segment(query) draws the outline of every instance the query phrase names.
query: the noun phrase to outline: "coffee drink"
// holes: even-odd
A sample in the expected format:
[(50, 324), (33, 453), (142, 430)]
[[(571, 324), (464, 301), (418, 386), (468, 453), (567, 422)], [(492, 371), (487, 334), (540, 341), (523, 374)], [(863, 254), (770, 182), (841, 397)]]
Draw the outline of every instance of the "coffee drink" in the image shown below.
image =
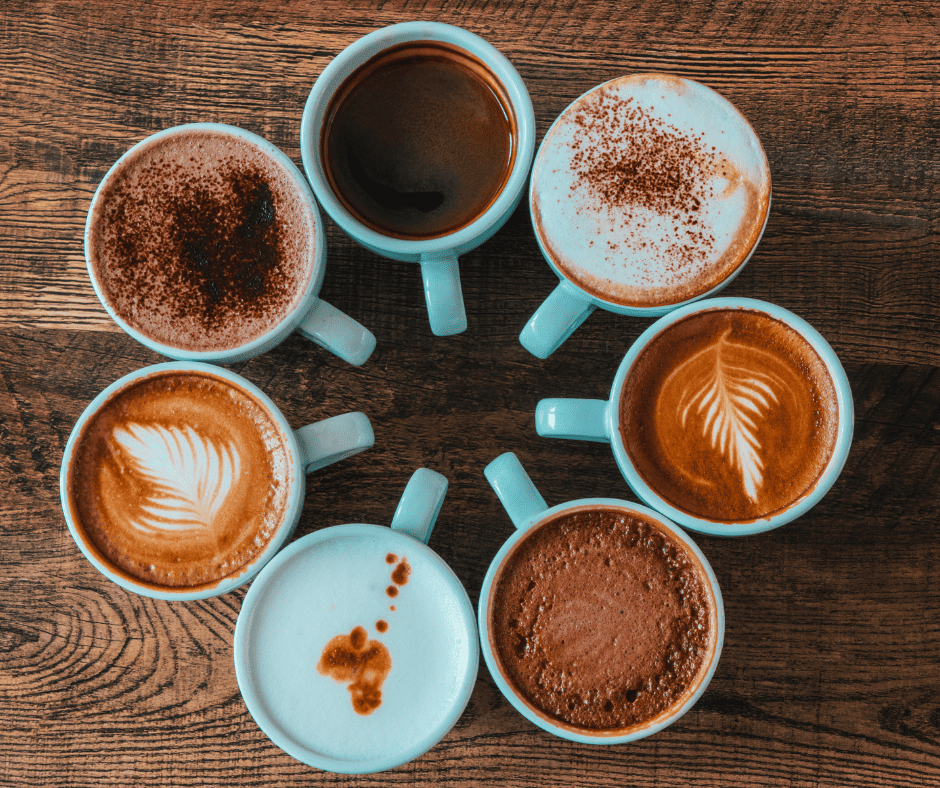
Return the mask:
[(674, 715), (700, 687), (716, 655), (719, 623), (715, 594), (704, 567), (692, 550), (653, 518), (629, 509), (601, 505), (573, 507), (536, 525), (506, 554), (493, 579), (488, 606), (490, 644), (500, 672), (519, 697), (554, 725), (579, 733), (615, 736), (639, 730)]
[(415, 240), (444, 236), (463, 228), (485, 212), (499, 195), (512, 171), (515, 154), (515, 118), (504, 87), (485, 64), (463, 49), (440, 41), (414, 41), (386, 49), (352, 73), (335, 93), (328, 107), (320, 138), (320, 155), (331, 190), (358, 221), (386, 236)]
[(86, 234), (86, 252), (90, 270), (103, 299), (119, 318), (150, 340), (184, 351), (222, 351), (242, 346), (275, 328), (296, 308), (308, 286), (315, 263), (315, 217), (294, 176), (270, 152), (243, 136), (213, 129), (183, 127), (178, 131), (156, 136), (131, 150), (106, 180), (92, 204)]
[(713, 522), (745, 523), (781, 513), (806, 497), (820, 480), (835, 450), (839, 421), (836, 388), (827, 366), (809, 341), (788, 324), (756, 309), (714, 308), (693, 313), (666, 326), (640, 352), (628, 372), (620, 397), (619, 428), (625, 450), (637, 473), (656, 494), (681, 511)]
[(102, 561), (137, 584), (172, 589), (190, 589), (211, 584), (238, 573), (261, 553), (285, 520), (292, 481), (292, 462), (286, 437), (266, 407), (234, 382), (206, 372), (167, 370), (137, 378), (113, 393), (80, 429), (67, 471), (66, 492), (73, 522), (86, 547)]
[(698, 297), (728, 281), (748, 258), (761, 237), (769, 209), (771, 185), (768, 161), (753, 129), (733, 105), (712, 90), (690, 80), (659, 74), (641, 74), (617, 79), (600, 86), (574, 102), (549, 130), (536, 158), (531, 185), (531, 207), (536, 234), (543, 251), (559, 272), (591, 295), (615, 305), (637, 308), (660, 308)]
[[(472, 609), (462, 590), (459, 599), (444, 563), (423, 545), (384, 526), (346, 525), (326, 528), (297, 540), (269, 564), (251, 586), (236, 628), (236, 664), (240, 689), (254, 718), (274, 742), (305, 763), (334, 771), (361, 772), (395, 767), (435, 744), (456, 720), (469, 697), (476, 675), (478, 647)], [(399, 591), (392, 599), (386, 591), (391, 585)]]

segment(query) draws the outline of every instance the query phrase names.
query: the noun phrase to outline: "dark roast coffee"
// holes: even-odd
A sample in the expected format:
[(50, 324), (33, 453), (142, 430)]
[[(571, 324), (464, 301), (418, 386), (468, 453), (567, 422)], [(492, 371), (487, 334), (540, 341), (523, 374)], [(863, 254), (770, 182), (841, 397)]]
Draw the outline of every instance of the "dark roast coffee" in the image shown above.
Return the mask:
[(354, 72), (335, 94), (328, 109), (320, 139), (321, 154), (330, 188), (348, 211), (363, 224), (387, 236), (406, 239), (428, 239), (453, 233), (481, 216), (499, 195), (513, 167), (515, 122), (505, 89), (484, 64), (462, 49), (439, 42), (412, 42), (384, 51)]

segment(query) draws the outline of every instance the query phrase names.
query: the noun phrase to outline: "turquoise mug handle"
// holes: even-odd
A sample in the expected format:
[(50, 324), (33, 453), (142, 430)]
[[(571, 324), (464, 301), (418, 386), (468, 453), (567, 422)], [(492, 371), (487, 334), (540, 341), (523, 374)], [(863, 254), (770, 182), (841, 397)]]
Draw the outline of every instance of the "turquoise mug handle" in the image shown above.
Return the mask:
[(432, 332), (438, 336), (447, 336), (457, 334), (467, 330), (467, 320), (459, 272), (457, 254), (452, 250), (442, 252), (421, 254), (420, 261), (426, 302)]
[(423, 543), (427, 544), (444, 500), (448, 487), (448, 480), (442, 475), (426, 468), (419, 468), (411, 477), (400, 500), (391, 524), (392, 529), (403, 533)]
[(514, 453), (508, 452), (501, 455), (485, 467), (484, 474), (517, 529), (524, 529), (549, 508)]
[(519, 339), (522, 345), (536, 357), (544, 359), (553, 353), (585, 320), (597, 307), (594, 303), (586, 299), (582, 291), (564, 279), (538, 308), (520, 334)]
[(592, 441), (607, 443), (611, 442), (608, 417), (609, 402), (604, 400), (553, 398), (541, 400), (536, 407), (535, 418), (537, 434), (543, 437)]
[(297, 327), (301, 334), (345, 361), (355, 366), (362, 366), (376, 348), (376, 338), (371, 332), (351, 317), (321, 299), (315, 299), (315, 304)]

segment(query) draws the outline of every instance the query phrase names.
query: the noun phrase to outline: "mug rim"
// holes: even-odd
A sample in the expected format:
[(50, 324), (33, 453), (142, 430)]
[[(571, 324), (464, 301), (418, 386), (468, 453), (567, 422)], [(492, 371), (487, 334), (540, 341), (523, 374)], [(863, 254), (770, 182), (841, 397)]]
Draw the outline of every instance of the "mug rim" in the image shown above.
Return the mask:
[[(214, 122), (193, 122), (174, 126), (159, 130), (134, 143), (113, 163), (97, 186), (87, 211), (83, 239), (86, 270), (98, 300), (110, 317), (123, 331), (142, 344), (160, 354), (179, 361), (229, 363), (248, 359), (276, 346), (293, 331), (315, 304), (325, 276), (326, 258), (326, 242), (324, 225), (315, 196), (302, 172), (286, 154), (268, 140), (253, 132), (233, 125)], [(223, 350), (189, 350), (155, 340), (128, 323), (113, 307), (106, 296), (104, 288), (98, 280), (92, 263), (91, 238), (94, 216), (103, 191), (118, 173), (126, 161), (144, 149), (166, 138), (195, 131), (204, 131), (237, 137), (251, 144), (273, 159), (290, 178), (309, 214), (313, 225), (314, 241), (308, 279), (295, 305), (280, 322), (261, 335), (243, 344)]]
[[(261, 571), (246, 593), (235, 626), (233, 642), (233, 655), (238, 686), (246, 707), (257, 725), (274, 744), (298, 761), (322, 770), (345, 774), (361, 774), (381, 772), (403, 765), (421, 756), (439, 743), (460, 719), (468, 703), (475, 685), (479, 665), (480, 645), (472, 603), (463, 584), (446, 561), (426, 544), (404, 532), (380, 525), (360, 523), (348, 523), (326, 527), (297, 539), (274, 557)], [(251, 621), (255, 607), (262, 602), (266, 588), (277, 579), (280, 568), (304, 551), (317, 548), (321, 543), (339, 539), (377, 538), (384, 540), (384, 546), (417, 551), (435, 567), (460, 611), (460, 622), (467, 635), (467, 662), (457, 667), (460, 671), (460, 690), (454, 697), (449, 710), (418, 744), (396, 755), (354, 760), (344, 759), (314, 751), (296, 742), (270, 714), (260, 692), (254, 686), (248, 660)]]
[[(181, 601), (211, 598), (231, 591), (251, 580), (278, 551), (292, 534), (301, 513), (306, 481), (306, 476), (297, 439), (282, 413), (268, 396), (256, 386), (238, 374), (214, 365), (191, 361), (171, 361), (148, 366), (124, 375), (103, 389), (85, 408), (72, 428), (61, 459), (59, 478), (60, 503), (70, 535), (84, 557), (106, 578), (126, 590), (150, 598), (171, 601)], [(116, 393), (149, 377), (171, 371), (192, 372), (220, 378), (242, 389), (260, 404), (280, 429), (290, 458), (291, 484), (282, 520), (265, 548), (250, 562), (218, 580), (178, 589), (142, 581), (115, 566), (103, 556), (78, 522), (69, 500), (68, 479), (72, 456), (86, 424)]]
[[(621, 499), (594, 497), (573, 500), (547, 508), (530, 517), (509, 536), (489, 564), (480, 592), (478, 607), (478, 623), (482, 653), (489, 672), (503, 695), (519, 713), (542, 730), (562, 738), (580, 743), (602, 745), (622, 744), (641, 739), (659, 732), (679, 719), (697, 703), (714, 676), (724, 644), (725, 618), (723, 599), (716, 575), (709, 562), (693, 539), (680, 527), (663, 514), (646, 506)], [(709, 665), (693, 692), (685, 696), (677, 708), (674, 704), (638, 729), (623, 733), (602, 731), (594, 734), (564, 727), (554, 722), (550, 716), (536, 709), (514, 690), (501, 671), (491, 645), (488, 619), (494, 581), (507, 557), (521, 541), (561, 514), (579, 509), (601, 509), (616, 508), (634, 512), (654, 521), (680, 541), (694, 555), (712, 590), (716, 620), (714, 647)]]
[[(659, 317), (681, 307), (712, 297), (733, 281), (745, 267), (759, 246), (768, 223), (772, 206), (773, 182), (769, 168), (769, 162), (760, 139), (753, 126), (741, 110), (722, 94), (701, 82), (669, 72), (639, 71), (618, 76), (595, 85), (570, 102), (554, 120), (545, 134), (534, 157), (528, 191), (529, 211), (535, 237), (541, 254), (560, 281), (573, 287), (581, 298), (598, 307), (618, 314), (645, 317)], [(636, 79), (645, 77), (666, 77), (683, 80), (712, 93), (728, 105), (743, 121), (751, 131), (767, 163), (768, 181), (767, 205), (759, 232), (747, 253), (734, 269), (708, 290), (681, 301), (661, 305), (641, 306), (622, 304), (591, 293), (561, 270), (546, 247), (534, 218), (536, 172), (538, 168), (540, 156), (555, 128), (575, 105), (591, 94), (610, 84), (623, 79)]]
[[(353, 240), (384, 255), (405, 255), (410, 257), (445, 253), (453, 250), (468, 251), (487, 239), (491, 230), (508, 217), (508, 213), (517, 204), (528, 177), (535, 150), (535, 122), (533, 105), (525, 83), (511, 62), (491, 44), (477, 34), (450, 24), (426, 21), (409, 21), (381, 27), (354, 41), (333, 58), (316, 79), (304, 106), (300, 132), (300, 144), (303, 166), (316, 197), (327, 214)], [(319, 137), (325, 112), (335, 92), (356, 69), (380, 53), (395, 46), (414, 41), (438, 41), (462, 48), (484, 63), (505, 89), (516, 117), (516, 154), (513, 166), (500, 191), (484, 212), (462, 227), (446, 235), (425, 239), (402, 239), (383, 234), (367, 226), (350, 213), (330, 188), (321, 159)]]
[[(646, 504), (687, 529), (715, 536), (748, 536), (775, 529), (795, 520), (807, 512), (826, 495), (840, 475), (848, 456), (854, 431), (854, 405), (848, 378), (838, 357), (823, 336), (805, 320), (792, 312), (773, 303), (751, 298), (727, 297), (697, 301), (676, 309), (660, 318), (646, 329), (633, 343), (620, 363), (612, 385), (607, 407), (607, 429), (616, 462), (631, 489)], [(653, 339), (669, 326), (691, 315), (701, 312), (732, 309), (756, 311), (783, 322), (806, 340), (820, 357), (830, 376), (836, 393), (838, 423), (833, 451), (824, 469), (810, 490), (783, 511), (744, 521), (724, 522), (694, 515), (679, 509), (653, 490), (636, 470), (625, 447), (619, 424), (620, 405), (626, 378), (639, 355)]]

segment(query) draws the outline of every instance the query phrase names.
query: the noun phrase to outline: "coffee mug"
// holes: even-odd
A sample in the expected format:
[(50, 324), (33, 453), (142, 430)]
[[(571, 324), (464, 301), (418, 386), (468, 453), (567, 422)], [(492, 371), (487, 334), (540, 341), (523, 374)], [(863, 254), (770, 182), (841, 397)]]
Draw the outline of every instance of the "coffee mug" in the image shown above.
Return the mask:
[(567, 107), (544, 136), (534, 163), (529, 191), (530, 211), (539, 248), (560, 282), (521, 331), (520, 342), (538, 358), (548, 358), (597, 307), (620, 314), (655, 318), (687, 303), (716, 294), (736, 277), (757, 247), (768, 218), (771, 196), (770, 170), (765, 153), (752, 127), (736, 108), (718, 93), (696, 82), (666, 74), (635, 74), (614, 79), (590, 90)]
[(697, 546), (675, 524), (648, 508), (617, 499), (589, 498), (548, 507), (515, 455), (507, 452), (488, 465), (484, 473), (517, 529), (497, 553), (486, 574), (480, 595), (478, 621), (484, 660), (500, 691), (525, 718), (551, 734), (585, 744), (621, 744), (659, 732), (689, 710), (704, 692), (717, 667), (724, 636), (724, 608), (715, 573)]
[(779, 306), (753, 299), (721, 298), (697, 302), (673, 311), (650, 326), (627, 351), (614, 379), (609, 400), (547, 399), (539, 402), (534, 416), (539, 435), (610, 443), (617, 463), (629, 486), (642, 501), (686, 528), (715, 535), (738, 536), (767, 531), (795, 520), (819, 502), (834, 484), (846, 461), (853, 433), (853, 403), (848, 380), (839, 359), (824, 338), (804, 320)]
[(321, 73), (308, 96), (301, 124), (301, 154), (306, 174), (323, 209), (350, 238), (383, 257), (420, 263), (431, 329), (438, 336), (464, 332), (467, 322), (457, 263), (458, 256), (481, 245), (505, 223), (520, 201), (534, 153), (535, 122), (531, 100), (521, 77), (507, 59), (483, 39), (458, 27), (432, 22), (406, 22), (376, 30), (344, 49)]
[(163, 600), (203, 599), (229, 592), (252, 579), (289, 539), (303, 510), (306, 474), (370, 448), (375, 441), (371, 425), (364, 413), (348, 412), (293, 430), (273, 402), (256, 386), (227, 369), (194, 362), (170, 362), (143, 368), (112, 383), (91, 402), (79, 418), (65, 446), (60, 473), (60, 498), (67, 526), (79, 549), (99, 572), (128, 591)]
[(84, 239), (86, 265), (95, 293), (112, 319), (129, 335), (160, 354), (180, 360), (230, 364), (251, 358), (276, 346), (295, 330), (353, 365), (362, 365), (375, 349), (375, 336), (353, 319), (318, 297), (324, 278), (326, 259), (325, 231), (313, 193), (296, 165), (272, 143), (246, 130), (219, 123), (193, 123), (162, 130), (137, 143), (118, 159), (98, 186), (87, 214)]
[(480, 652), (472, 607), (464, 587), (448, 565), (426, 545), (446, 494), (447, 479), (428, 469), (418, 469), (408, 483), (389, 527), (366, 524), (346, 524), (324, 528), (294, 541), (262, 570), (245, 597), (235, 628), (234, 655), (237, 680), (246, 706), (259, 727), (278, 747), (305, 764), (328, 771), (350, 774), (380, 772), (407, 763), (436, 745), (454, 725), (467, 705), (476, 677)]

